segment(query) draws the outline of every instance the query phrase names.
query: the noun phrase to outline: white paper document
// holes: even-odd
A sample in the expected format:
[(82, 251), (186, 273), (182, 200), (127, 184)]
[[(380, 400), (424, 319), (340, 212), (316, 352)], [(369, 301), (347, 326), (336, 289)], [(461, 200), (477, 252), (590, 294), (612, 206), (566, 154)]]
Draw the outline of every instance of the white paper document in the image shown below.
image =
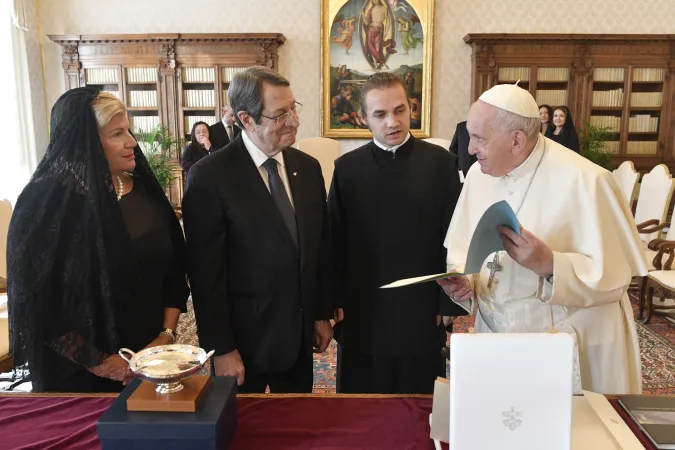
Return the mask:
[(448, 443), (449, 441), (449, 400), (450, 396), (449, 391), (450, 387), (447, 379), (439, 378), (435, 381), (432, 408), (432, 415), (430, 415), (430, 436), (432, 440)]
[(568, 333), (454, 333), (450, 343), (450, 413), (449, 430), (450, 448), (454, 450), (570, 450), (572, 413), (573, 357), (574, 341)]
[[(571, 450), (641, 450), (645, 448), (603, 395), (583, 390), (583, 396), (576, 396), (572, 398), (572, 413)], [(435, 383), (432, 414), (430, 416), (430, 438), (436, 442), (449, 443), (449, 385), (447, 380), (441, 381), (437, 380)]]
[(501, 201), (494, 204), (487, 209), (479, 221), (472, 237), (469, 247), (466, 264), (463, 272), (451, 271), (451, 272), (407, 278), (383, 286), (380, 288), (395, 288), (457, 276), (479, 273), (486, 258), (492, 253), (504, 250), (503, 242), (498, 230), (498, 226), (507, 226), (520, 235), (520, 225), (510, 205), (505, 201)]

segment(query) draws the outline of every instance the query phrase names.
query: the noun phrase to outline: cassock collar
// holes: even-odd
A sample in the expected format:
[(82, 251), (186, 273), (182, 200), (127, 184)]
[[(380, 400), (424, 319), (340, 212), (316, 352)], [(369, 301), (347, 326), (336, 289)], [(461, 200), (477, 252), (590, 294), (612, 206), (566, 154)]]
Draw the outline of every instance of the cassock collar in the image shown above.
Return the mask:
[(504, 176), (515, 180), (533, 172), (538, 165), (545, 147), (545, 139), (540, 132), (537, 143), (529, 156), (523, 163), (513, 170)]
[(393, 147), (388, 147), (378, 141), (374, 138), (373, 139), (374, 144), (383, 150), (395, 153), (397, 149), (407, 143), (411, 136), (410, 131), (403, 142)]
[[(270, 158), (256, 146), (248, 136), (248, 132), (245, 130), (241, 133), (244, 144), (252, 159), (257, 168), (259, 168)], [(279, 152), (273, 157), (281, 166), (285, 168), (284, 160), (283, 156), (283, 152)]]

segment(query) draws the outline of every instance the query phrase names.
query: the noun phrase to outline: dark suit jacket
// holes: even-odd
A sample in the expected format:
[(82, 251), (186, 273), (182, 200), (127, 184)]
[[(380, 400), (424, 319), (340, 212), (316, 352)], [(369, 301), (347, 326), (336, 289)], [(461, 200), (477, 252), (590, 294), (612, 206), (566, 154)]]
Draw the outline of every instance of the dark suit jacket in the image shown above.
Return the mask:
[[(209, 138), (212, 144), (212, 147), (217, 150), (222, 148), (229, 144), (230, 142), (225, 126), (222, 121), (217, 122), (219, 123), (214, 124), (209, 127)], [(233, 125), (233, 132), (235, 138), (240, 134), (241, 130), (237, 125)]]
[(465, 177), (472, 164), (477, 161), (477, 156), (469, 154), (468, 149), (470, 137), (466, 127), (466, 120), (457, 124), (455, 133), (450, 145), (450, 151), (458, 157), (458, 168), (462, 171)]
[(181, 157), (180, 163), (182, 168), (186, 175), (188, 174), (192, 166), (197, 162), (203, 158), (214, 152), (218, 148), (212, 145), (211, 149), (207, 150), (203, 149), (203, 147), (193, 147), (192, 143), (189, 143), (183, 151)]
[(239, 135), (227, 148), (218, 151), (193, 166), (189, 174), (183, 202), (183, 215), (188, 248), (188, 268), (200, 343), (203, 348), (215, 349), (215, 355), (221, 355), (237, 349), (241, 354), (247, 373), (271, 373), (289, 370), (297, 359), (303, 344), (305, 351), (312, 352), (314, 320), (333, 318), (329, 282), (330, 272), (327, 240), (326, 199), (323, 177), (318, 161), (295, 148), (287, 148), (283, 153), (298, 224), (299, 250), (295, 244), (270, 193)]

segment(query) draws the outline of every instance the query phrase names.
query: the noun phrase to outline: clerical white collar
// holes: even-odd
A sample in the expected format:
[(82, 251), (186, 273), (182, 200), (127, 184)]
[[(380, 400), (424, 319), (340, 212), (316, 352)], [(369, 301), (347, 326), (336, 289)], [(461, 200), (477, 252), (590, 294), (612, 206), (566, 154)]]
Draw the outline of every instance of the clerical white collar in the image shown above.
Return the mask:
[(540, 160), (543, 150), (544, 152), (545, 140), (546, 138), (539, 133), (538, 140), (533, 150), (526, 160), (513, 170), (505, 175), (506, 177), (513, 178), (519, 178), (528, 174), (534, 170), (537, 166)]
[(409, 139), (410, 139), (411, 135), (409, 131), (405, 139), (402, 143), (397, 145), (393, 147), (388, 147), (384, 145), (378, 141), (374, 138), (373, 137), (373, 142), (380, 148), (386, 151), (390, 152), (395, 153), (397, 149), (404, 145)]
[[(247, 129), (242, 131), (244, 132), (241, 133), (244, 144), (252, 159), (257, 168), (260, 168), (269, 158), (266, 154), (255, 145), (249, 137)], [(285, 167), (283, 155), (283, 152), (278, 152), (273, 158), (283, 167)]]

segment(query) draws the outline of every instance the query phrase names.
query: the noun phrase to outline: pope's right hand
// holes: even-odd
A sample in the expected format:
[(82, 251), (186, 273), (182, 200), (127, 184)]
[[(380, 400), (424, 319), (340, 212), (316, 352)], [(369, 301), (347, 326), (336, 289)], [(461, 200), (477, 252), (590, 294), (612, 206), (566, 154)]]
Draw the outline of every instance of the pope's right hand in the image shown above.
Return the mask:
[(240, 387), (244, 382), (245, 369), (240, 355), (237, 349), (232, 352), (222, 355), (213, 358), (216, 376), (232, 376), (237, 378), (237, 382)]
[(459, 276), (457, 277), (447, 278), (438, 280), (437, 282), (443, 289), (450, 299), (456, 302), (461, 302), (470, 300), (473, 295), (472, 286), (468, 277), (464, 276)]

